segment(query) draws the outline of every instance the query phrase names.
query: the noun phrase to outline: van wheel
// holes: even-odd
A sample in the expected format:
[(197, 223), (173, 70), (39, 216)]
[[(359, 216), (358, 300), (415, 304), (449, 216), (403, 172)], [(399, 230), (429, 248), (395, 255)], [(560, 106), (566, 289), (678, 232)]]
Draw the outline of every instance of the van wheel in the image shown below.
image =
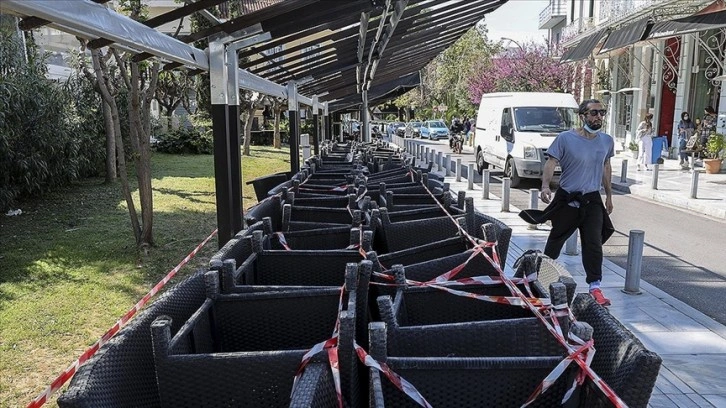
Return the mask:
[(476, 159), (477, 171), (480, 175), (482, 174), (484, 169), (488, 169), (489, 167), (489, 163), (487, 163), (484, 159), (482, 150), (478, 150), (477, 152)]
[(509, 158), (507, 161), (504, 172), (505, 177), (509, 177), (511, 181), (510, 187), (514, 188), (518, 187), (521, 183), (521, 179), (518, 174), (516, 168), (513, 158)]

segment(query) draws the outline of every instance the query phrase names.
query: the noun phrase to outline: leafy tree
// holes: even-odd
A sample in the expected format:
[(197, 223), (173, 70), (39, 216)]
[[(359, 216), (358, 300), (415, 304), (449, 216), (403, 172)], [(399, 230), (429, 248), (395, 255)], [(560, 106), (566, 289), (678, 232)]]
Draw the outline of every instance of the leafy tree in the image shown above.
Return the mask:
[(418, 118), (425, 114), (431, 114), (433, 106), (443, 104), (447, 106), (446, 117), (466, 115), (473, 115), (475, 111), (469, 92), (469, 79), (478, 72), (481, 66), (489, 66), (492, 54), (498, 48), (487, 41), (487, 32), (485, 26), (477, 25), (469, 30), (453, 44), (435, 58), (421, 70), (421, 82), (420, 86), (398, 98), (393, 103), (398, 107), (407, 109), (411, 107), (418, 108)]
[(181, 104), (189, 114), (192, 114), (190, 104), (189, 93), (193, 86), (193, 78), (188, 75), (187, 71), (161, 71), (159, 75), (154, 97), (163, 109), (166, 119), (166, 125), (170, 128), (173, 113)]
[(498, 92), (569, 92), (573, 74), (572, 66), (567, 64), (560, 64), (558, 60), (550, 57), (548, 48), (544, 45), (533, 43), (527, 43), (524, 48), (501, 51), (498, 56), (492, 59), (490, 64), (482, 63), (477, 66), (474, 74), (470, 78), (468, 87), (471, 102), (478, 103), (483, 93)]

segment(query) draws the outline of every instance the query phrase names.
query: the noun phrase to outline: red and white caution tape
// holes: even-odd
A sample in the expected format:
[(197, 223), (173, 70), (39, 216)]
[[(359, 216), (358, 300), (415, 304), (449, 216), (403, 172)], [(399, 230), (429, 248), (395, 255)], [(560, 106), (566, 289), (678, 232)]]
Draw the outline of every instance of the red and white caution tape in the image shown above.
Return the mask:
[(216, 235), (218, 231), (216, 229), (191, 252), (124, 315), (100, 338), (66, 369), (39, 395), (27, 405), (27, 408), (34, 408), (43, 406), (53, 394), (72, 378), (79, 366), (89, 359), (123, 327), (127, 324), (130, 319), (171, 279), (172, 279), (179, 270), (195, 256), (198, 252), (210, 239)]

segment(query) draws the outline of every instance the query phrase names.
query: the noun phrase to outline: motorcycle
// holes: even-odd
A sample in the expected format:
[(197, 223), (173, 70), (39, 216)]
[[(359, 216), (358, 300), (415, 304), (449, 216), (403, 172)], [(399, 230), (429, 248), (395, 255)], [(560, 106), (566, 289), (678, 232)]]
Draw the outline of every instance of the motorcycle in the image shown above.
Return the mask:
[(451, 135), (450, 143), (450, 147), (455, 154), (461, 154), (463, 150), (464, 138), (464, 134), (461, 132), (457, 132)]

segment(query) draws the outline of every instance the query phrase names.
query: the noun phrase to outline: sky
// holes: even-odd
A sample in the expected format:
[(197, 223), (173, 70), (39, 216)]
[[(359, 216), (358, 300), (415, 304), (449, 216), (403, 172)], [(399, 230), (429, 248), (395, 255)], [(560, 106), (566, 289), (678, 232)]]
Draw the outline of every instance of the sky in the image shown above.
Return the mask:
[(532, 42), (545, 43), (545, 39), (547, 35), (547, 30), (539, 30), (539, 13), (549, 4), (549, 0), (510, 0), (496, 10), (486, 15), (485, 22), (488, 29), (488, 37), (490, 41), (497, 41), (503, 37), (508, 37), (520, 43)]

